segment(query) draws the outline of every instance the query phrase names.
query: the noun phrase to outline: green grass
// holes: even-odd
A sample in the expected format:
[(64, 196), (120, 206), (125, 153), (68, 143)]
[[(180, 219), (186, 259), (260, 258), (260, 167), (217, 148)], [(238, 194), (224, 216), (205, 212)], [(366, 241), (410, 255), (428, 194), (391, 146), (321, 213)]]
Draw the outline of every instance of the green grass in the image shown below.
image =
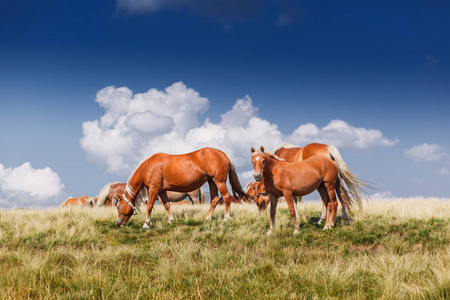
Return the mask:
[(311, 299), (334, 298), (357, 299), (450, 299), (450, 200), (398, 199), (384, 202), (375, 201), (365, 207), (364, 211), (355, 211), (350, 226), (343, 226), (338, 215), (336, 228), (324, 232), (316, 223), (320, 215), (320, 203), (301, 204), (301, 229), (298, 235), (292, 236), (293, 227), (286, 205), (279, 204), (276, 229), (272, 237), (265, 236), (269, 226), (268, 212), (260, 216), (255, 205), (231, 205), (232, 220), (223, 222), (223, 207), (217, 208), (212, 221), (204, 221), (208, 206), (173, 207), (175, 223), (169, 224), (163, 207), (157, 207), (152, 215), (153, 228), (146, 230), (141, 229), (145, 215), (132, 216), (129, 226), (115, 228), (117, 213), (115, 208), (24, 210), (0, 211), (0, 299), (36, 298), (41, 299), (136, 299), (140, 298), (173, 299), (236, 299)]

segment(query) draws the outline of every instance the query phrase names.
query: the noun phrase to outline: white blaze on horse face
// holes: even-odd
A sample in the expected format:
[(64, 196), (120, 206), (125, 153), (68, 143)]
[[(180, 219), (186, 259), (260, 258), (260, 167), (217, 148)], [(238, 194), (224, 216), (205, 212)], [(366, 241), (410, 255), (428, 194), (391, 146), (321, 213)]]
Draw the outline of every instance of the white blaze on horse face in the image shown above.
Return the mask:
[(258, 157), (256, 157), (255, 160), (257, 161), (261, 158)]

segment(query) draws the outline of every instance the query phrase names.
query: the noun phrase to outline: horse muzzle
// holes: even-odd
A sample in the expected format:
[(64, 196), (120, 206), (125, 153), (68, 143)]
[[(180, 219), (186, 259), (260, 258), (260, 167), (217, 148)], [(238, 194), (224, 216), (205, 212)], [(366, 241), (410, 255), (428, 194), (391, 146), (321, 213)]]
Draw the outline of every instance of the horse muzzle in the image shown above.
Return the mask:
[(116, 223), (116, 226), (118, 227), (122, 227), (126, 224), (124, 223), (120, 220), (119, 219)]
[(257, 174), (254, 174), (254, 177), (257, 182), (260, 182), (262, 179), (262, 172), (261, 172)]

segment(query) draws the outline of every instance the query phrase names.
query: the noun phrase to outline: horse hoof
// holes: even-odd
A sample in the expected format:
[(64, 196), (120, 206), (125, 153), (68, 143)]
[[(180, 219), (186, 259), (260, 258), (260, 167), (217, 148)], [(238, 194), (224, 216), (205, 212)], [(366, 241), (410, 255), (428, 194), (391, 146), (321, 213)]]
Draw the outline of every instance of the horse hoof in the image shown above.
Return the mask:
[(319, 220), (317, 224), (317, 225), (321, 225), (322, 224), (322, 220)]
[(331, 226), (327, 225), (324, 225), (326, 226), (322, 229), (325, 230), (331, 229)]
[(300, 230), (296, 229), (293, 231), (293, 235), (295, 235), (299, 233), (299, 231)]
[(151, 223), (149, 227), (149, 224), (145, 223), (144, 224), (142, 228), (145, 229), (149, 229), (151, 225)]
[(270, 230), (267, 232), (267, 236), (270, 236), (272, 234), (272, 230)]
[(174, 218), (170, 218), (172, 219), (168, 219), (169, 223), (173, 223), (174, 222)]

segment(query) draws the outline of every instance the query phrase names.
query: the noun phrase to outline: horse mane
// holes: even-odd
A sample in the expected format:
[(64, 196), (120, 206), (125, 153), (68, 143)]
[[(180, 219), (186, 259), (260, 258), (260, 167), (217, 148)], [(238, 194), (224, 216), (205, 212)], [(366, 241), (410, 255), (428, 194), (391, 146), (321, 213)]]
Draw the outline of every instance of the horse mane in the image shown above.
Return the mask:
[(268, 157), (278, 161), (285, 161), (285, 160), (279, 157), (273, 153), (271, 152), (266, 151), (262, 152), (260, 149), (256, 149), (252, 154), (252, 157), (260, 153), (264, 154), (262, 155), (268, 156)]
[(285, 159), (283, 159), (274, 154), (275, 153), (269, 152), (264, 152), (265, 155), (275, 160), (280, 161), (285, 161)]
[(247, 193), (247, 192), (251, 186), (252, 184), (252, 182), (251, 182), (247, 183), (247, 184), (244, 189), (244, 192)]
[(288, 149), (293, 148), (298, 148), (298, 147), (293, 145), (289, 143), (284, 143), (273, 150), (272, 153), (275, 153), (282, 148)]
[(99, 206), (104, 205), (107, 197), (110, 191), (109, 189), (112, 184), (120, 183), (116, 181), (115, 181), (107, 184), (101, 189), (98, 195), (97, 202), (97, 206)]

